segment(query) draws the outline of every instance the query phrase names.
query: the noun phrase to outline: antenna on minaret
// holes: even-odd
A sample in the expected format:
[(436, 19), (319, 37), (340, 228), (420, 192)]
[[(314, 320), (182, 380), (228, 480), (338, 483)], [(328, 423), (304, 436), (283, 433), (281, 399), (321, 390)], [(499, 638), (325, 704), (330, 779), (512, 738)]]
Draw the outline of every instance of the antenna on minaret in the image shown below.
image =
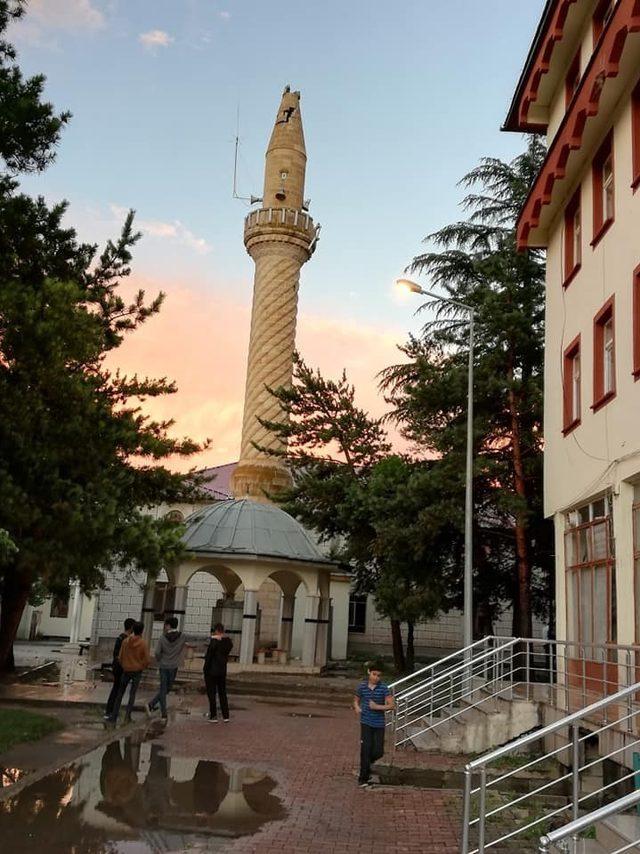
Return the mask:
[(232, 198), (250, 202), (250, 204), (254, 204), (254, 197), (245, 197), (238, 194), (237, 189), (237, 183), (238, 161), (240, 139), (239, 134), (239, 122), (240, 108), (238, 103), (237, 110), (237, 115), (236, 130), (234, 152), (233, 186), (233, 191)]

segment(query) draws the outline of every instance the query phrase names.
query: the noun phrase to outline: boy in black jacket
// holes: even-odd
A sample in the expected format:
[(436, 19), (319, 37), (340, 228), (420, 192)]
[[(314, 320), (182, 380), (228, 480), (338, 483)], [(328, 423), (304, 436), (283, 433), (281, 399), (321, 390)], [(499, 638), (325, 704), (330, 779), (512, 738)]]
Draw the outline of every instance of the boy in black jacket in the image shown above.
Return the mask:
[(218, 622), (214, 627), (209, 646), (205, 658), (203, 670), (210, 707), (209, 720), (217, 723), (216, 696), (216, 690), (218, 694), (224, 722), (229, 722), (229, 710), (226, 689), (226, 678), (228, 657), (233, 646), (232, 640), (224, 634), (224, 626)]
[(123, 670), (119, 660), (119, 655), (122, 644), (125, 638), (131, 635), (136, 621), (130, 617), (124, 620), (124, 631), (117, 637), (114, 645), (113, 654), (112, 669), (114, 680), (113, 685), (107, 703), (104, 716), (105, 720), (110, 719), (118, 692), (121, 677), (123, 673)]

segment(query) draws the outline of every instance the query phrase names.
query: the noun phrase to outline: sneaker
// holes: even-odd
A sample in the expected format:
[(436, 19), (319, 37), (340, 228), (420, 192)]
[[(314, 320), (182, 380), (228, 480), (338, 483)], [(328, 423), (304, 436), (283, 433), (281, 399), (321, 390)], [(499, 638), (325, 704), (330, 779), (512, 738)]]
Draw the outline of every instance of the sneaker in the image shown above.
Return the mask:
[(153, 709), (150, 704), (151, 703), (145, 703), (144, 705), (144, 709), (145, 713), (149, 719), (151, 718), (154, 710)]
[(161, 722), (166, 725), (168, 722), (168, 716), (162, 716), (161, 718)]
[(210, 716), (207, 718), (209, 722), (216, 723), (218, 722), (218, 718), (216, 717), (210, 717)]
[(106, 721), (110, 721), (111, 719), (111, 718), (110, 714), (104, 714), (103, 716), (103, 720)]
[(365, 789), (370, 787), (370, 782), (368, 781), (359, 781), (358, 784), (359, 788)]
[(225, 718), (223, 718), (223, 722), (229, 722), (230, 719), (227, 717)]

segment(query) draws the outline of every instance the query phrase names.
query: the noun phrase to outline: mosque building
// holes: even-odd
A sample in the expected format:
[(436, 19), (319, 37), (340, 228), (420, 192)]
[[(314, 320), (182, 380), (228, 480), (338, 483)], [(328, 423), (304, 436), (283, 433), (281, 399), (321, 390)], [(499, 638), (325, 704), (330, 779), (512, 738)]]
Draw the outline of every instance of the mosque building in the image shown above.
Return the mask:
[[(106, 662), (126, 616), (142, 617), (148, 640), (160, 635), (165, 616), (176, 615), (183, 631), (195, 640), (207, 641), (212, 624), (221, 620), (234, 638), (235, 668), (247, 670), (267, 664), (303, 672), (317, 672), (330, 660), (346, 659), (348, 648), (370, 652), (390, 650), (390, 623), (376, 613), (371, 597), (352, 594), (349, 572), (331, 561), (315, 535), (268, 499), (289, 484), (290, 476), (280, 457), (265, 452), (278, 448), (278, 440), (259, 420), (280, 420), (279, 404), (267, 390), (291, 384), (301, 268), (313, 255), (320, 230), (311, 217), (305, 197), (306, 150), (300, 107), (300, 93), (284, 89), (266, 155), (263, 193), (244, 220), (244, 242), (255, 268), (240, 461), (205, 471), (207, 499), (198, 505), (160, 506), (153, 511), (185, 522), (186, 555), (180, 564), (152, 580), (115, 567), (106, 579), (106, 587), (89, 599), (74, 586), (67, 597), (51, 598), (38, 607), (27, 606), (19, 629), (18, 638), (50, 637), (67, 641), (70, 652), (89, 641), (93, 660)], [(460, 614), (452, 613), (416, 626), (415, 643), (419, 653), (460, 647), (462, 632)]]

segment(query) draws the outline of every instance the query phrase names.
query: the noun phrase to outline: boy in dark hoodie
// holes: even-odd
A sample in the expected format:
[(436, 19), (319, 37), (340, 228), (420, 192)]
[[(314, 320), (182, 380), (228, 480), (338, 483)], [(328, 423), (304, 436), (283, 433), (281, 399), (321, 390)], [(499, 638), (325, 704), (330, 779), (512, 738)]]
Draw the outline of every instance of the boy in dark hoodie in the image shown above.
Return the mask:
[(229, 710), (226, 689), (226, 679), (228, 658), (233, 646), (232, 640), (224, 634), (224, 626), (219, 623), (214, 626), (209, 646), (206, 653), (203, 670), (210, 707), (209, 720), (217, 723), (216, 696), (216, 691), (219, 697), (223, 719), (226, 723), (229, 719)]
[(113, 723), (117, 722), (119, 711), (127, 686), (131, 685), (125, 717), (125, 722), (130, 722), (138, 687), (140, 683), (143, 671), (150, 665), (150, 654), (147, 644), (142, 636), (144, 629), (143, 622), (135, 622), (132, 635), (124, 640), (119, 651), (119, 661), (123, 671), (117, 696), (109, 720)]
[(184, 635), (177, 629), (179, 620), (175, 617), (170, 617), (164, 620), (163, 634), (158, 641), (155, 650), (155, 656), (159, 671), (160, 684), (158, 694), (146, 705), (146, 710), (149, 715), (160, 705), (162, 720), (167, 721), (167, 706), (166, 699), (176, 677), (183, 653), (187, 645)]
[(114, 645), (112, 661), (112, 671), (114, 679), (113, 685), (106, 705), (104, 719), (108, 720), (111, 716), (120, 685), (120, 682), (123, 672), (119, 659), (119, 655), (120, 649), (124, 640), (131, 635), (136, 621), (130, 617), (124, 620), (124, 630), (117, 638)]

